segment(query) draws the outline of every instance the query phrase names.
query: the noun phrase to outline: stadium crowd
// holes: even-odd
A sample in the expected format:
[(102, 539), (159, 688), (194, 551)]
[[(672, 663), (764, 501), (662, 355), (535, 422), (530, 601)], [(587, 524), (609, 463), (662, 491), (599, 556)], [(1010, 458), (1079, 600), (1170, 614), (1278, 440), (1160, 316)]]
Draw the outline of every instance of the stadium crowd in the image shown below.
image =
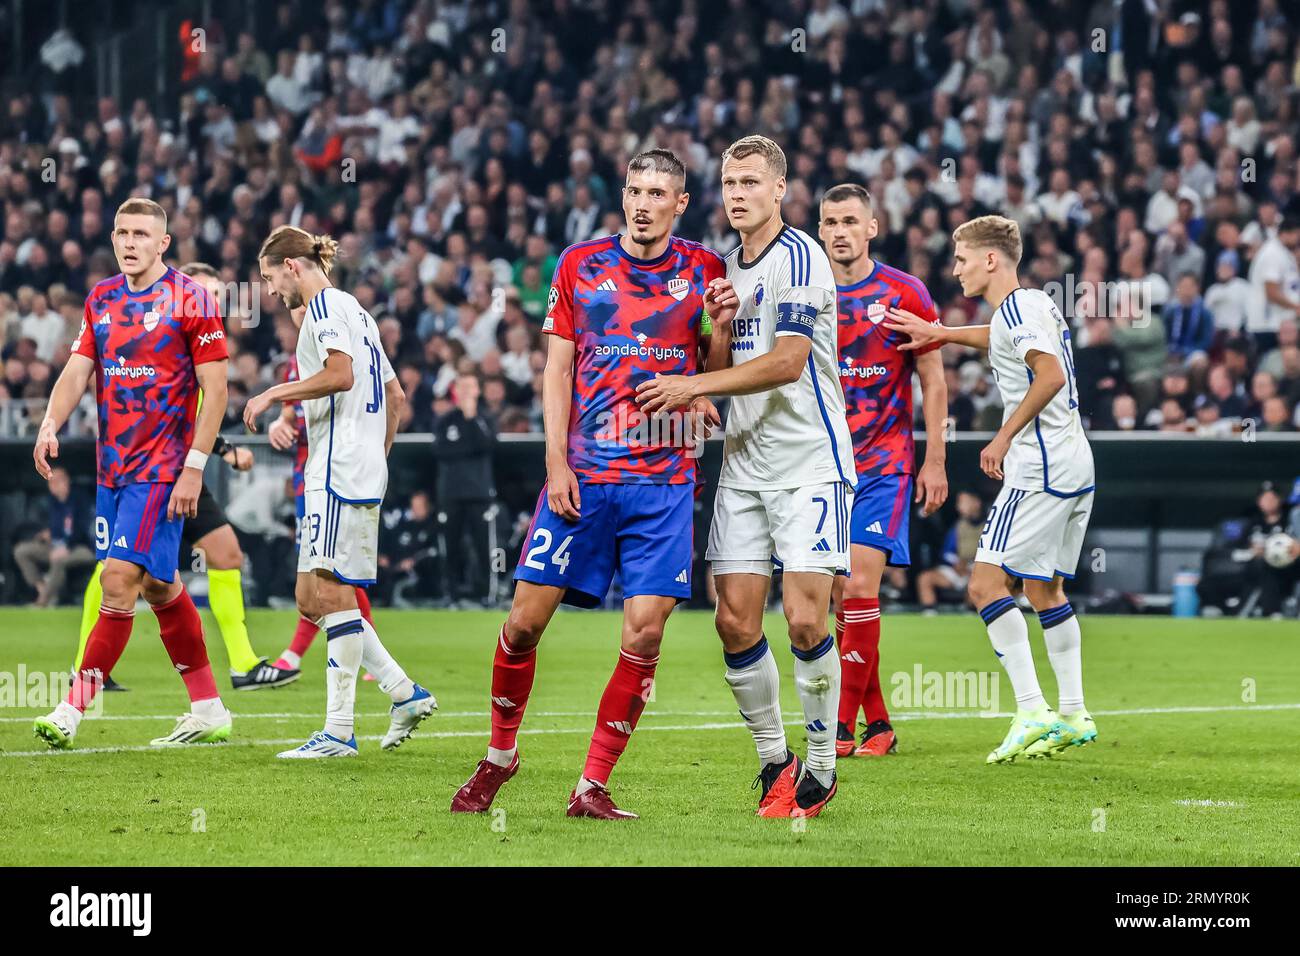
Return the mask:
[[(434, 433), (471, 387), (489, 433), (540, 431), (541, 326), (556, 258), (566, 245), (622, 229), (620, 188), (627, 159), (649, 145), (669, 146), (687, 161), (692, 198), (678, 231), (725, 252), (736, 245), (719, 202), (718, 157), (733, 138), (758, 131), (782, 143), (791, 159), (785, 220), (815, 234), (819, 196), (839, 181), (866, 183), (881, 227), (871, 254), (924, 280), (949, 325), (987, 320), (949, 277), (952, 228), (994, 211), (1018, 220), (1024, 235), (1023, 282), (1050, 291), (1071, 324), (1080, 407), (1090, 428), (1214, 433), (1300, 428), (1300, 10), (1279, 0), (1188, 2), (1181, 0), (818, 0), (459, 2), (448, 0), (289, 1), (262, 6), (258, 30), (216, 6), (211, 21), (181, 26), (176, 98), (162, 107), (100, 99), (93, 111), (75, 111), (67, 77), (10, 95), (0, 107), (0, 428), (19, 433), (38, 422), (93, 284), (116, 270), (108, 236), (115, 208), (134, 194), (155, 198), (170, 212), (171, 264), (205, 260), (220, 270), (231, 355), (228, 433), (238, 433), (245, 400), (280, 377), (296, 336), (279, 303), (261, 292), (255, 253), (271, 227), (288, 222), (341, 240), (335, 280), (371, 310), (408, 397), (401, 430)], [(957, 429), (995, 429), (1002, 411), (986, 362), (945, 349), (951, 415)]]

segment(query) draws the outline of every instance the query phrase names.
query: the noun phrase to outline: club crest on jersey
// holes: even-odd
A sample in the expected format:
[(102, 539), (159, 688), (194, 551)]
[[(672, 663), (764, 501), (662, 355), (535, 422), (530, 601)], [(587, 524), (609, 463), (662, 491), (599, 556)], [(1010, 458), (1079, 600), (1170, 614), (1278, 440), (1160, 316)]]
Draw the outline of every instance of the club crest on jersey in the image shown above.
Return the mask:
[(668, 280), (667, 289), (670, 295), (678, 301), (682, 301), (689, 290), (689, 282), (685, 279), (679, 277)]
[(764, 294), (764, 291), (761, 279), (760, 279), (753, 294), (754, 307), (760, 306), (762, 302)]
[(151, 310), (144, 314), (142, 319), (145, 330), (150, 332), (154, 330), (160, 321), (160, 316), (158, 312)]
[(866, 311), (867, 318), (874, 324), (879, 324), (885, 316), (887, 309), (886, 305), (879, 302), (868, 304)]

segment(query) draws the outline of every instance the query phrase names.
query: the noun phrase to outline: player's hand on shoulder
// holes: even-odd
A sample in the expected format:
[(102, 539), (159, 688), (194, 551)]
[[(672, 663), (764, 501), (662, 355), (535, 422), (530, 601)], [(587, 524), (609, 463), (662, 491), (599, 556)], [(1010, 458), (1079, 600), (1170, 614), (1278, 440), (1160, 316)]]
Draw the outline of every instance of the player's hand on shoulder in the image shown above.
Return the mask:
[(580, 518), (580, 488), (575, 472), (566, 464), (555, 468), (548, 468), (547, 489), (547, 498), (549, 507), (554, 513), (567, 520), (576, 521)]
[(169, 521), (178, 517), (194, 518), (197, 514), (197, 501), (202, 488), (202, 473), (198, 468), (185, 467), (174, 485), (168, 504), (167, 515)]
[(33, 454), (36, 470), (41, 477), (47, 480), (52, 476), (52, 468), (47, 458), (57, 459), (59, 455), (59, 442), (56, 434), (52, 429), (42, 426), (35, 444)]
[(899, 343), (897, 347), (901, 352), (918, 349), (940, 340), (940, 327), (907, 310), (891, 307), (886, 311), (886, 320), (882, 323), (886, 329), (903, 332), (911, 341)]

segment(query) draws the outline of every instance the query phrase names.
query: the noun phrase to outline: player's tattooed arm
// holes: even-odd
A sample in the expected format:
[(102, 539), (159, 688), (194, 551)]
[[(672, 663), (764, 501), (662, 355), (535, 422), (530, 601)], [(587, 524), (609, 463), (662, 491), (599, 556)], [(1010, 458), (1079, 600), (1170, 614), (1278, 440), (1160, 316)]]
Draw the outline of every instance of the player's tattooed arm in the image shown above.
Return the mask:
[(575, 342), (560, 335), (550, 335), (546, 364), (543, 374), (543, 392), (542, 399), (545, 435), (545, 456), (547, 475), (547, 498), (551, 510), (567, 520), (576, 521), (580, 516), (580, 490), (576, 476), (568, 464), (568, 432), (573, 396)]
[(952, 327), (934, 324), (907, 310), (892, 308), (887, 311), (887, 320), (882, 323), (885, 328), (902, 332), (909, 336), (910, 341), (897, 344), (899, 351), (910, 351), (934, 344), (954, 344), (988, 351), (990, 325)]
[(1033, 371), (1033, 379), (1023, 401), (1019, 404), (1003, 424), (991, 442), (981, 451), (980, 465), (985, 474), (994, 479), (1003, 480), (1002, 464), (1013, 440), (1024, 428), (1038, 416), (1056, 394), (1066, 383), (1065, 373), (1054, 354), (1031, 349), (1025, 356), (1026, 365)]
[(948, 397), (943, 365), (939, 349), (917, 356), (916, 367), (922, 391), (923, 413), (927, 438), (924, 462), (917, 476), (915, 501), (922, 504), (923, 514), (928, 516), (940, 508), (947, 499), (945, 424), (948, 412)]
[(85, 392), (94, 371), (95, 361), (74, 351), (70, 356), (55, 385), (47, 405), (46, 414), (40, 425), (33, 453), (36, 470), (46, 481), (51, 477), (52, 467), (46, 458), (59, 458), (58, 433)]

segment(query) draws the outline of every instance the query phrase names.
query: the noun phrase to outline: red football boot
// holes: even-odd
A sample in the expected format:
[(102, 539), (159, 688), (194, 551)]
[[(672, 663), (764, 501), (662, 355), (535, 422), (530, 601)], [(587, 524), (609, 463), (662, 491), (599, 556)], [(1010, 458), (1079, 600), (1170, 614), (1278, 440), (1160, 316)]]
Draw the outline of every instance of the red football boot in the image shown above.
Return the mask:
[(816, 817), (835, 795), (837, 791), (837, 780), (833, 777), (829, 788), (824, 787), (811, 772), (807, 772), (799, 782), (787, 816), (805, 818)]
[(837, 758), (845, 758), (853, 755), (857, 744), (853, 731), (843, 722), (837, 722), (836, 751)]
[(470, 778), (457, 792), (453, 798), (450, 809), (452, 813), (482, 813), (489, 809), (500, 787), (517, 773), (520, 763), (519, 756), (517, 752), (509, 767), (501, 767), (486, 760), (480, 761)]
[(897, 737), (891, 725), (885, 721), (875, 721), (867, 727), (863, 734), (862, 743), (854, 750), (854, 755), (860, 757), (882, 756), (897, 752)]
[(593, 784), (579, 795), (575, 790), (570, 796), (567, 811), (568, 817), (588, 817), (607, 820), (618, 820), (639, 819), (638, 814), (621, 809), (614, 803), (608, 789), (598, 784)]
[(789, 816), (794, 797), (795, 787), (803, 768), (800, 759), (788, 750), (786, 762), (778, 764), (774, 763), (765, 764), (754, 782), (753, 788), (762, 787), (762, 795), (756, 815), (766, 818)]

